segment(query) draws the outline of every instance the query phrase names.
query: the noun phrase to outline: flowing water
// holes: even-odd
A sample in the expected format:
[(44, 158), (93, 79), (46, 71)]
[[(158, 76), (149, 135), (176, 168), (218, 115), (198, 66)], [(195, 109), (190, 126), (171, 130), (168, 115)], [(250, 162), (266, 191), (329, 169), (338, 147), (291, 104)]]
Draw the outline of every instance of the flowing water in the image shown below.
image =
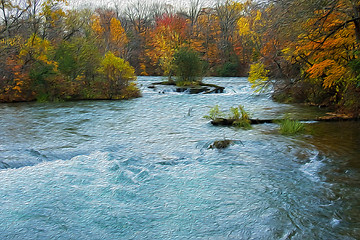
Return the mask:
[[(196, 94), (176, 93), (167, 87), (153, 90), (146, 87), (151, 83), (162, 79), (154, 77), (140, 77), (138, 81), (144, 97), (127, 101), (91, 101), (56, 103), (0, 104), (0, 239), (360, 239), (360, 122), (321, 123), (307, 122), (308, 133), (295, 136), (279, 135), (276, 124), (255, 125), (250, 131), (229, 127), (214, 127), (202, 116), (206, 115), (211, 107), (217, 104), (224, 110), (242, 104), (253, 118), (280, 118), (288, 114), (294, 117), (305, 118), (323, 114), (319, 109), (273, 102), (268, 94), (254, 94), (245, 78), (209, 78), (205, 81), (227, 87), (223, 94)], [(211, 142), (223, 139), (239, 140), (227, 149), (208, 149)]]

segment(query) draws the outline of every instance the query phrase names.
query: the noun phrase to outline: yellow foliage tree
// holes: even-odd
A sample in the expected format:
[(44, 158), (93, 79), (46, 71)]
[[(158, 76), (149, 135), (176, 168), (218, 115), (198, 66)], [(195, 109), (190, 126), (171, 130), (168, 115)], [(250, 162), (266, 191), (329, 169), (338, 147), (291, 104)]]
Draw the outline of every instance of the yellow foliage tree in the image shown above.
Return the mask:
[(112, 12), (105, 12), (97, 16), (92, 16), (92, 22), (91, 27), (100, 46), (103, 46), (104, 53), (111, 51), (118, 56), (125, 57), (125, 48), (128, 43), (129, 42), (125, 31), (121, 24), (120, 20), (114, 17)]
[(43, 39), (42, 39), (35, 34), (33, 34), (27, 41), (22, 48), (18, 55), (19, 60), (23, 64), (27, 63), (29, 61), (38, 61), (44, 63), (44, 64), (52, 66), (53, 70), (57, 72), (57, 66), (58, 66), (57, 62), (48, 59), (48, 55), (52, 48), (50, 41)]
[(266, 36), (259, 34), (258, 30), (264, 27), (264, 21), (262, 17), (262, 13), (258, 10), (252, 10), (246, 15), (240, 17), (237, 22), (238, 32), (242, 43), (245, 47), (243, 48), (250, 50), (250, 52), (243, 52), (243, 59), (248, 61), (250, 60), (257, 61), (263, 46), (262, 45), (262, 38)]
[(179, 48), (185, 44), (186, 38), (186, 32), (187, 22), (186, 20), (176, 16), (170, 16), (166, 15), (157, 21), (157, 25), (153, 32), (150, 33), (151, 37), (146, 54), (151, 59), (153, 63), (160, 65), (165, 75), (171, 77), (172, 73), (172, 67), (173, 57), (175, 53)]
[(105, 28), (101, 25), (100, 21), (100, 17), (96, 16), (93, 16), (92, 18), (92, 22), (91, 27), (94, 32), (98, 37), (102, 37), (103, 33), (105, 32)]
[(133, 67), (131, 67), (129, 63), (121, 58), (117, 57), (110, 51), (106, 53), (104, 58), (101, 63), (101, 67), (98, 70), (99, 73), (105, 77), (106, 81), (105, 83), (106, 85), (105, 91), (110, 99), (119, 99), (123, 97), (124, 90), (129, 90), (136, 91), (137, 89), (132, 82), (136, 80), (135, 72)]
[(251, 87), (255, 89), (256, 92), (260, 92), (264, 90), (265, 90), (269, 83), (269, 79), (268, 76), (269, 70), (266, 70), (264, 64), (262, 63), (255, 63), (250, 66), (250, 69), (248, 81), (253, 85)]
[(129, 42), (125, 31), (121, 24), (120, 20), (116, 19), (117, 18), (112, 18), (110, 22), (110, 40), (113, 46), (112, 49), (113, 51), (117, 52), (117, 55), (121, 56), (124, 50), (124, 48), (128, 42)]
[(42, 7), (42, 11), (40, 15), (45, 17), (45, 21), (51, 24), (52, 27), (55, 27), (57, 21), (61, 19), (60, 18), (65, 16), (65, 13), (61, 7), (59, 7), (61, 4), (68, 5), (68, 2), (65, 0), (47, 0), (43, 2)]
[(221, 59), (219, 59), (220, 50), (219, 49), (219, 43), (221, 32), (219, 22), (215, 15), (210, 13), (204, 13), (199, 16), (196, 23), (193, 27), (193, 34), (190, 39), (190, 47), (203, 55), (203, 59), (209, 63), (210, 67), (212, 67), (219, 63), (220, 63)]

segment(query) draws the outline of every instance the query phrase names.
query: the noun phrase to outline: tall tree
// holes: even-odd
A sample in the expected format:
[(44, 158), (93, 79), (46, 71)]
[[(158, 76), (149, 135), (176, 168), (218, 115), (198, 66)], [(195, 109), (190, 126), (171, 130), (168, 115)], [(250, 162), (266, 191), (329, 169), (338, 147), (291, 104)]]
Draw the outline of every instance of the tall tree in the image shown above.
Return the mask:
[(222, 52), (221, 58), (225, 62), (230, 61), (231, 57), (233, 53), (233, 44), (232, 39), (235, 33), (236, 35), (237, 23), (238, 19), (241, 17), (242, 11), (245, 8), (243, 3), (236, 2), (232, 0), (227, 0), (224, 2), (219, 2), (215, 8), (221, 31), (221, 37), (220, 48)]
[(164, 74), (171, 77), (172, 73), (172, 64), (174, 53), (184, 44), (186, 40), (186, 36), (187, 22), (184, 18), (177, 15), (169, 15), (165, 14), (161, 17), (156, 20), (156, 26), (151, 35), (151, 39), (148, 47), (147, 54), (152, 60), (155, 65), (159, 64)]

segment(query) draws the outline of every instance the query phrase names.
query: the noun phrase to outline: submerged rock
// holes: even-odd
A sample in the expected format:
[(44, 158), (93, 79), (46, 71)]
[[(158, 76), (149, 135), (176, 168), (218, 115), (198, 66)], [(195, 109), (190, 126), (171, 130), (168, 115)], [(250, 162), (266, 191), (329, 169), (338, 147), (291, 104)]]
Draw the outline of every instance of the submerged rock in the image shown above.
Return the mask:
[(234, 144), (234, 142), (235, 141), (231, 140), (223, 139), (225, 140), (214, 141), (214, 143), (209, 146), (209, 149), (215, 149), (213, 148), (219, 149), (223, 149), (228, 147)]
[(200, 86), (191, 86), (187, 87), (176, 87), (176, 92), (185, 92), (191, 94), (196, 94), (209, 91), (210, 89), (206, 87)]

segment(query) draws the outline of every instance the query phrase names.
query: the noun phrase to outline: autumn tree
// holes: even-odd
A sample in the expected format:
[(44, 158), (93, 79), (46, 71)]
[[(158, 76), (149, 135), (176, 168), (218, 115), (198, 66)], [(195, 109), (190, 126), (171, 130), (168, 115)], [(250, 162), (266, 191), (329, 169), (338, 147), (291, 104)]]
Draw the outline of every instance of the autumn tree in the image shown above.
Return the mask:
[(193, 32), (190, 37), (189, 42), (190, 40), (189, 46), (193, 49), (200, 53), (203, 59), (208, 65), (210, 73), (214, 73), (216, 67), (221, 63), (221, 59), (219, 57), (220, 54), (219, 41), (221, 34), (219, 22), (217, 18), (216, 13), (213, 9), (207, 8), (201, 11), (193, 28)]
[[(281, 0), (279, 1), (269, 1), (264, 5), (256, 6), (261, 13), (261, 17), (257, 24), (252, 27), (259, 38), (260, 53), (258, 57), (258, 63), (263, 64), (264, 68), (270, 70), (269, 75), (275, 78), (281, 92), (286, 92), (293, 100), (308, 101), (319, 104), (331, 105), (335, 104), (346, 105), (348, 96), (356, 96), (358, 74), (352, 66), (357, 63), (359, 46), (357, 36), (357, 31), (359, 2), (342, 0), (328, 1), (312, 0), (308, 1), (294, 0)], [(266, 82), (259, 78), (257, 83)], [(353, 106), (357, 101), (351, 100)], [(287, 12), (286, 17), (282, 12)], [(251, 70), (254, 74), (255, 67)]]
[(151, 39), (148, 44), (147, 54), (152, 61), (155, 65), (159, 64), (164, 74), (165, 75), (171, 77), (173, 69), (172, 66), (173, 58), (175, 53), (186, 41), (186, 35), (187, 21), (183, 18), (176, 15), (164, 15), (156, 20), (156, 25), (155, 29), (151, 33)]
[(134, 68), (130, 66), (130, 64), (124, 60), (120, 58), (115, 56), (112, 52), (107, 52), (104, 58), (101, 62), (101, 66), (97, 71), (104, 76), (106, 80), (105, 85), (105, 92), (108, 98), (113, 99), (119, 99), (123, 98), (128, 95), (139, 94), (138, 90), (132, 82), (137, 79), (134, 73)]
[(237, 34), (236, 30), (237, 28), (237, 22), (241, 15), (244, 8), (244, 3), (241, 3), (230, 0), (226, 0), (226, 1), (222, 3), (220, 2), (215, 8), (219, 22), (221, 33), (220, 47), (221, 53), (221, 59), (223, 59), (223, 62), (227, 62), (231, 60), (231, 56), (233, 53), (233, 43), (232, 39), (235, 33)]
[(114, 52), (118, 56), (126, 57), (127, 55), (126, 46), (128, 42), (128, 39), (125, 31), (121, 24), (120, 20), (116, 18), (116, 15), (114, 11), (110, 9), (97, 9), (97, 14), (93, 18), (92, 24), (92, 28), (99, 43), (103, 49), (104, 53), (110, 51)]
[(151, 4), (139, 0), (136, 2), (129, 5), (125, 8), (124, 15), (126, 16), (125, 21), (128, 23), (127, 26), (131, 36), (131, 41), (129, 41), (129, 49), (130, 53), (129, 62), (135, 67), (136, 71), (140, 74), (146, 75), (145, 56), (145, 48), (147, 40), (150, 30), (153, 19), (153, 14), (151, 11)]

